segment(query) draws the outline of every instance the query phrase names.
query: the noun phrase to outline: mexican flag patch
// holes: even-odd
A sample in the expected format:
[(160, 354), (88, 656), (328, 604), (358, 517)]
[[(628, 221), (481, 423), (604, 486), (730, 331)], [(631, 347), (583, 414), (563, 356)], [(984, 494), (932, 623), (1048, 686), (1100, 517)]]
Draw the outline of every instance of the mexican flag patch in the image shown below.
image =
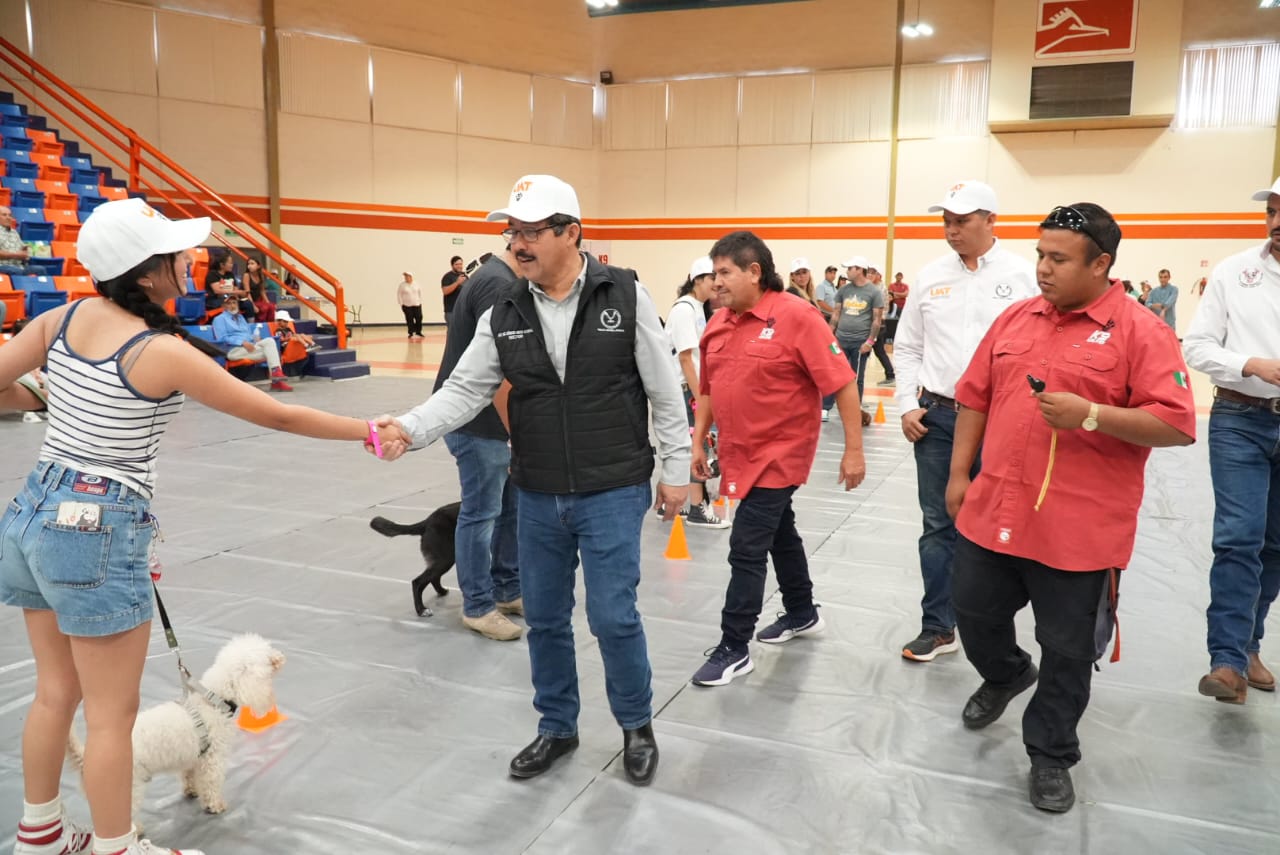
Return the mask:
[(1175, 371), (1173, 374), (1174, 382), (1180, 387), (1185, 389), (1189, 387), (1189, 376), (1184, 372)]
[(829, 350), (835, 355), (842, 355), (842, 352), (836, 342), (832, 341), (829, 345)]

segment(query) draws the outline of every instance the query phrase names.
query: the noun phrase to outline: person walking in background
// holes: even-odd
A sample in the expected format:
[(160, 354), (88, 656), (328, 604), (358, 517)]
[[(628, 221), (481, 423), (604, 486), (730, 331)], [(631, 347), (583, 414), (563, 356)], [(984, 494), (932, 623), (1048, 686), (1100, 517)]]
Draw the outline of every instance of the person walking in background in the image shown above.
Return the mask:
[(422, 304), (422, 297), (420, 287), (414, 281), (413, 272), (405, 271), (402, 275), (402, 279), (397, 288), (397, 300), (405, 320), (409, 341), (423, 341), (422, 328), (423, 321)]
[[(884, 309), (884, 295), (882, 289), (872, 283), (866, 274), (870, 264), (864, 256), (855, 256), (844, 263), (851, 279), (837, 293), (836, 309), (830, 324), (839, 345), (856, 375), (859, 403), (863, 397), (865, 368), (881, 326)], [(861, 409), (861, 426), (870, 425), (872, 416), (868, 411)]]
[(877, 267), (873, 264), (868, 271), (868, 278), (872, 284), (881, 290), (884, 306), (881, 331), (876, 335), (872, 347), (872, 351), (886, 376), (876, 384), (880, 387), (892, 387), (896, 385), (894, 367), (886, 349), (886, 344), (889, 315), (894, 311), (894, 305), (890, 298), (889, 292)]
[(887, 288), (890, 305), (886, 317), (886, 329), (884, 338), (887, 344), (893, 345), (896, 336), (896, 332), (910, 289), (909, 284), (904, 281), (904, 274), (900, 272), (895, 275), (894, 281), (890, 283)]
[(1261, 660), (1261, 644), (1267, 616), (1280, 588), (1280, 341), (1275, 321), (1280, 315), (1280, 178), (1272, 187), (1257, 191), (1251, 199), (1264, 203), (1268, 241), (1232, 256), (1216, 266), (1184, 342), (1188, 365), (1207, 374), (1216, 387), (1209, 422), (1209, 458), (1215, 501), (1212, 542), (1214, 556), (1209, 578), (1211, 599), (1207, 612), (1210, 671), (1199, 682), (1199, 693), (1229, 703), (1244, 703), (1248, 687), (1275, 692), (1275, 677)]
[(1167, 269), (1160, 269), (1158, 276), (1160, 285), (1150, 291), (1146, 305), (1172, 329), (1176, 332), (1176, 305), (1178, 298), (1178, 288), (1171, 284), (1171, 272)]
[(458, 293), (467, 279), (464, 269), (464, 262), (461, 256), (454, 255), (450, 261), (450, 269), (442, 276), (441, 284), (443, 299), (443, 308), (446, 326), (449, 324), (454, 306), (458, 298)]

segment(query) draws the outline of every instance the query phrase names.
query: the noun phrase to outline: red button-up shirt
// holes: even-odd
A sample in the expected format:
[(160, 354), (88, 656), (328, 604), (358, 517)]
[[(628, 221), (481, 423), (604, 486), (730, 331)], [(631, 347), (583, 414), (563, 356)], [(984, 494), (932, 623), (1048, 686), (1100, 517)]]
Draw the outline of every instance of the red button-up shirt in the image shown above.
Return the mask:
[(820, 436), (821, 396), (836, 392), (856, 378), (820, 311), (804, 300), (784, 292), (766, 291), (754, 307), (739, 315), (722, 308), (710, 320), (700, 342), (702, 364), (700, 394), (710, 395), (718, 433), (718, 450), (723, 493), (731, 498), (744, 498), (753, 486), (776, 488), (800, 485), (807, 480)]
[(1003, 312), (986, 335), (957, 386), (956, 398), (963, 406), (988, 413), (979, 473), (967, 493), (955, 525), (966, 538), (989, 550), (1031, 559), (1060, 570), (1087, 571), (1126, 566), (1131, 556), (1144, 484), (1144, 468), (1151, 449), (1083, 428), (1059, 430), (1050, 484), (1039, 512), (1034, 509), (1049, 462), (1052, 428), (1044, 421), (1026, 378), (1028, 373), (1046, 381), (1046, 392), (1069, 391), (1098, 404), (1145, 410), (1190, 437), (1195, 435), (1195, 409), (1178, 341), (1170, 327), (1114, 285), (1104, 295), (1083, 310), (1061, 313), (1041, 296), (1018, 303)]

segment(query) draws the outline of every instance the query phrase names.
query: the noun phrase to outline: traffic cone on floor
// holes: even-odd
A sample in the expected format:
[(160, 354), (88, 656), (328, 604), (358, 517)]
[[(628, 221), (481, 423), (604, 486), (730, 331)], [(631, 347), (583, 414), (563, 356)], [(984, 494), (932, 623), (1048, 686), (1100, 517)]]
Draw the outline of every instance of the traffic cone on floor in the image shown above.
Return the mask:
[(877, 408), (873, 420), (875, 424), (882, 424), (886, 423), (886, 418), (883, 404), (883, 400), (877, 403)]
[(250, 707), (244, 706), (240, 708), (237, 722), (239, 727), (243, 730), (254, 733), (262, 732), (286, 720), (286, 717), (279, 713), (278, 708), (273, 705), (266, 713), (261, 716), (256, 715)]
[(726, 501), (724, 496), (720, 495), (712, 504), (713, 508), (717, 510), (724, 510)]
[(677, 515), (674, 519), (672, 529), (667, 546), (664, 552), (664, 558), (671, 560), (687, 560), (691, 559), (686, 540), (682, 516)]

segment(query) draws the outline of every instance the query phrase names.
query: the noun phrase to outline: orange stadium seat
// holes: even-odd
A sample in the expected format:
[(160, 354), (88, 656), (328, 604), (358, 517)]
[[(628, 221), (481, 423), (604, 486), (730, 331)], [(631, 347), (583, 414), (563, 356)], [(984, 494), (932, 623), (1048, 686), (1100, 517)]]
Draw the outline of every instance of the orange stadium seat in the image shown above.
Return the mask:
[(73, 242), (77, 239), (80, 226), (78, 212), (74, 209), (67, 209), (45, 208), (45, 220), (55, 225), (55, 241), (62, 242)]
[(63, 278), (71, 277), (88, 276), (88, 271), (76, 258), (76, 244), (72, 241), (53, 241), (52, 246), (52, 256), (64, 259)]
[(74, 301), (80, 299), (99, 296), (95, 288), (91, 277), (87, 275), (66, 275), (54, 277), (54, 287), (59, 291), (68, 293), (68, 301)]

